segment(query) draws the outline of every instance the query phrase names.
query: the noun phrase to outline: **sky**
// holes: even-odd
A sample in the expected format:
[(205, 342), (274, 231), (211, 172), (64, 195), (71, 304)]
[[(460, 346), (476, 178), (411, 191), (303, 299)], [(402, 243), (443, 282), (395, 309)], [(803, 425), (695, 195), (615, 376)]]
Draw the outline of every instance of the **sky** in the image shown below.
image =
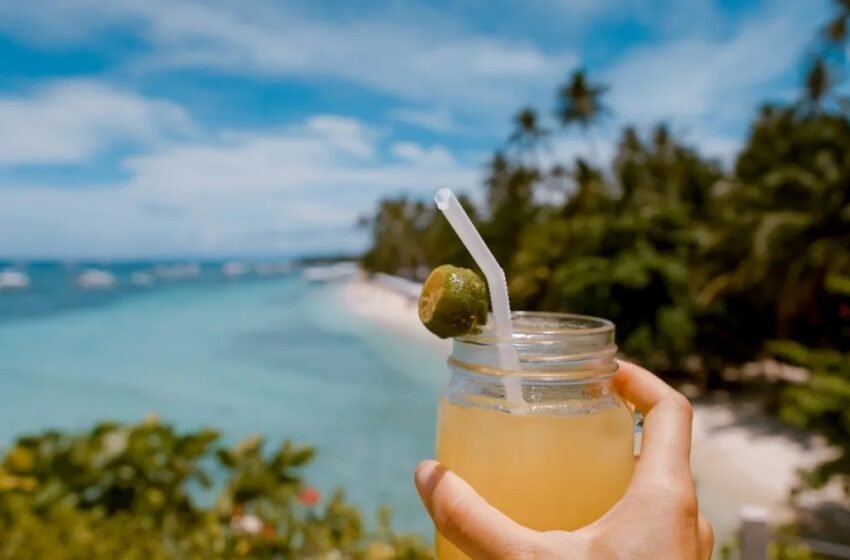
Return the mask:
[[(797, 95), (802, 63), (816, 30), (830, 14), (829, 0), (441, 0), (437, 1), (133, 0), (47, 0), (20, 2), (0, 0), (0, 258), (125, 258), (270, 256), (362, 250), (367, 233), (354, 227), (359, 216), (368, 214), (380, 198), (404, 193), (425, 198), (443, 186), (475, 194), (480, 191), (484, 162), (509, 134), (511, 117), (524, 105), (551, 117), (557, 87), (579, 66), (611, 88), (606, 100), (611, 112), (597, 132), (602, 158), (611, 153), (618, 129), (628, 123), (644, 129), (662, 120), (705, 154), (728, 162), (743, 139), (755, 107), (765, 101), (788, 101)], [(552, 142), (555, 156), (569, 160), (588, 151), (579, 134), (563, 134)]]

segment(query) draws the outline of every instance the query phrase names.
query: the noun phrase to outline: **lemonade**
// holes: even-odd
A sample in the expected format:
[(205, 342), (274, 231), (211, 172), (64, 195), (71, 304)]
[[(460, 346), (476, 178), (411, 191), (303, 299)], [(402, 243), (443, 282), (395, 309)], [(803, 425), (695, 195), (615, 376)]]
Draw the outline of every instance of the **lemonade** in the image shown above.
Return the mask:
[[(575, 529), (593, 522), (621, 498), (628, 484), (633, 468), (633, 416), (628, 408), (617, 404), (581, 414), (511, 414), (474, 406), (461, 406), (442, 399), (439, 408), (437, 459), (462, 477), (493, 505), (519, 523), (538, 530)], [(441, 560), (463, 559), (467, 557), (438, 535), (436, 556)]]

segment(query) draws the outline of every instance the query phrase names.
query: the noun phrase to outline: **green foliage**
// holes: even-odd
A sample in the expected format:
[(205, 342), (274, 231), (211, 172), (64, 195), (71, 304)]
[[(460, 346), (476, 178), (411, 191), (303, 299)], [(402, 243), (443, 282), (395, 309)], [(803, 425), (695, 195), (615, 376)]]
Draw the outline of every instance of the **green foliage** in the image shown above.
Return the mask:
[[(382, 200), (375, 215), (361, 219), (361, 225), (372, 230), (372, 245), (362, 258), (362, 264), (367, 270), (399, 274), (406, 277), (424, 280), (432, 268), (447, 262), (473, 269), (474, 264), (450, 227), (434, 205), (401, 197), (402, 198)], [(475, 222), (477, 212), (467, 197), (460, 196), (459, 201)]]
[[(485, 212), (473, 212), (483, 236), (508, 271), (512, 300), (517, 308), (568, 311), (606, 316), (617, 323), (622, 349), (661, 371), (678, 371), (698, 347), (708, 377), (730, 364), (758, 358), (766, 340), (791, 339), (816, 347), (850, 346), (850, 176), (850, 121), (842, 114), (800, 112), (792, 108), (764, 107), (731, 174), (675, 138), (665, 126), (658, 126), (644, 137), (632, 127), (624, 130), (609, 171), (604, 171), (583, 160), (545, 170), (523, 158), (496, 153), (487, 168)], [(402, 200), (384, 202), (373, 224), (373, 246), (363, 260), (367, 268), (421, 277), (421, 272), (444, 262), (470, 265), (467, 255), (433, 205)], [(515, 135), (529, 151), (543, 133), (535, 114), (526, 109), (517, 118), (519, 130)]]
[(780, 407), (781, 417), (788, 422), (801, 428), (821, 433), (839, 452), (836, 457), (820, 465), (805, 475), (805, 482), (814, 487), (821, 487), (835, 479), (842, 484), (846, 495), (850, 498), (850, 354), (826, 350), (812, 350), (791, 341), (772, 342), (768, 347), (774, 355), (791, 363), (806, 367), (810, 372), (810, 379), (805, 383), (787, 387), (783, 392)]
[(770, 544), (769, 553), (769, 560), (816, 560), (817, 556), (807, 547), (803, 544), (788, 544), (776, 542)]
[[(664, 375), (693, 375), (707, 387), (724, 383), (723, 370), (765, 357), (778, 347), (769, 341), (784, 341), (823, 351), (799, 359), (781, 352), (781, 357), (813, 369), (811, 383), (783, 392), (782, 417), (805, 428), (825, 433), (833, 443), (847, 447), (847, 369), (817, 361), (828, 355), (848, 363), (848, 355), (829, 352), (850, 349), (850, 119), (846, 110), (832, 102), (835, 58), (846, 46), (850, 11), (842, 4), (824, 32), (827, 42), (821, 58), (832, 52), (830, 65), (816, 63), (806, 82), (805, 101), (791, 106), (766, 106), (756, 115), (748, 137), (730, 170), (704, 157), (661, 124), (646, 132), (626, 126), (611, 161), (562, 161), (548, 148), (545, 165), (537, 153), (558, 127), (548, 125), (530, 108), (519, 112), (507, 151), (496, 151), (485, 171), (483, 208), (475, 214), (478, 228), (507, 273), (513, 306), (518, 309), (572, 312), (606, 317), (616, 322), (620, 349)], [(366, 268), (408, 274), (413, 266), (431, 267), (444, 263), (469, 265), (467, 256), (432, 204), (385, 200), (373, 224), (373, 247), (364, 258)], [(604, 88), (579, 70), (559, 89), (555, 114), (561, 129), (588, 132), (604, 110)], [(850, 469), (847, 453), (809, 478), (814, 484)], [(406, 219), (396, 206), (417, 209)]]
[[(376, 532), (368, 533), (359, 512), (338, 490), (322, 503), (319, 493), (304, 483), (300, 470), (314, 457), (314, 450), (287, 442), (268, 454), (260, 437), (251, 437), (231, 448), (218, 447), (218, 434), (210, 429), (183, 434), (153, 419), (137, 425), (102, 423), (87, 433), (71, 435), (53, 431), (20, 438), (1, 460), (0, 473), (0, 559), (208, 559), (251, 558), (260, 559), (327, 558), (378, 560), (431, 558), (430, 552), (417, 538), (393, 533), (387, 509), (380, 511)], [(212, 505), (202, 505), (197, 487), (213, 488), (211, 469), (222, 471), (224, 480)]]
[[(769, 544), (767, 560), (817, 560), (818, 557), (804, 544), (790, 544), (780, 541), (774, 541)], [(718, 548), (718, 557), (722, 560), (731, 560), (739, 558), (739, 552), (737, 542), (726, 542)]]
[(850, 347), (850, 334), (846, 327), (850, 312), (850, 299), (845, 289), (850, 270), (850, 123), (845, 116), (825, 114), (802, 116), (794, 111), (768, 107), (764, 109), (755, 124), (748, 144), (739, 157), (736, 168), (737, 186), (717, 196), (717, 203), (724, 209), (711, 231), (703, 266), (707, 279), (701, 294), (703, 302), (735, 307), (737, 313), (762, 318), (761, 323), (739, 324), (733, 316), (723, 324), (728, 332), (748, 331), (742, 338), (755, 337), (758, 341), (789, 338), (816, 347)]

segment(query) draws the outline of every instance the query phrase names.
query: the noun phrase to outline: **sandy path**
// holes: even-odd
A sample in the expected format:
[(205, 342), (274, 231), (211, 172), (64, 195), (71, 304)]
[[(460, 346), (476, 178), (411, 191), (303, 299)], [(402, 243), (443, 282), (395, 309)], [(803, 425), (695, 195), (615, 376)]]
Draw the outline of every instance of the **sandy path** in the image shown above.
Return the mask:
[(738, 513), (742, 506), (752, 504), (766, 507), (776, 523), (790, 520), (791, 510), (788, 506), (789, 493), (796, 483), (798, 470), (808, 468), (830, 455), (829, 450), (817, 439), (793, 432), (780, 424), (776, 419), (760, 413), (754, 404), (742, 403), (698, 403), (694, 404), (693, 438), (691, 464), (697, 486), (701, 511), (713, 524), (719, 541), (733, 537), (738, 526)]

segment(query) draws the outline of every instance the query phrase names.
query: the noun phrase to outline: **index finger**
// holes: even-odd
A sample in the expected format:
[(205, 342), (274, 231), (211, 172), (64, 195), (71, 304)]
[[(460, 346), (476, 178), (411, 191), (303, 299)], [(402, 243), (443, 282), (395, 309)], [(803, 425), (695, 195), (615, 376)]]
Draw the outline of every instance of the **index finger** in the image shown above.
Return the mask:
[(636, 476), (642, 471), (682, 472), (690, 470), (690, 459), (692, 410), (688, 399), (647, 370), (631, 363), (619, 361), (620, 368), (614, 378), (614, 383), (622, 396), (634, 405), (644, 416), (644, 423), (640, 462), (636, 468)]

